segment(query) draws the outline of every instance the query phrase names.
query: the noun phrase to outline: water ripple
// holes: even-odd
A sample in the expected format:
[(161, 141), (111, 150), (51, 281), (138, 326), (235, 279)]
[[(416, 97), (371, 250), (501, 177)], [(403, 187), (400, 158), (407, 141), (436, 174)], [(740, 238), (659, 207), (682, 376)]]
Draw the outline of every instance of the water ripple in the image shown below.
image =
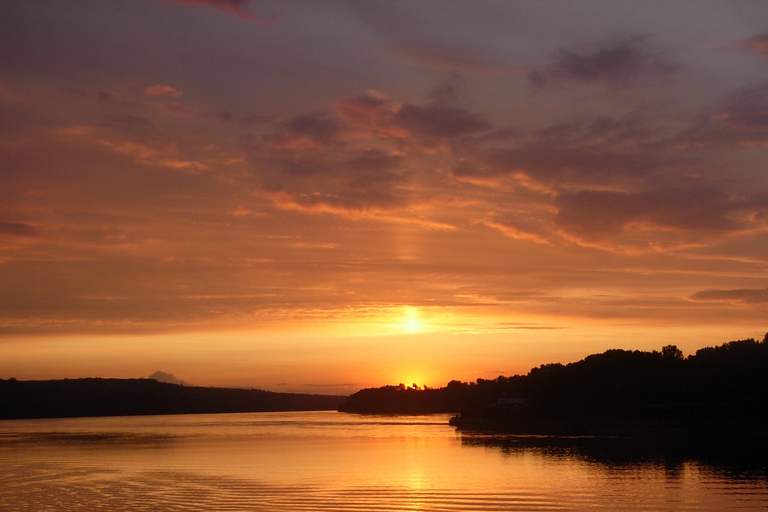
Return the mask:
[[(547, 496), (538, 491), (466, 492), (449, 489), (415, 489), (369, 486), (332, 488), (317, 485), (287, 486), (268, 484), (252, 480), (205, 475), (180, 471), (156, 471), (127, 474), (95, 468), (85, 468), (64, 470), (44, 464), (33, 464), (26, 467), (6, 468), (0, 472), (0, 510), (13, 510), (19, 512), (66, 512), (86, 510), (97, 512), (170, 512), (203, 511), (232, 512), (253, 511), (276, 512), (288, 511), (387, 512), (404, 511), (447, 512), (536, 510), (541, 511), (610, 510), (700, 510), (701, 501), (683, 497), (673, 501), (643, 494), (616, 496), (600, 496), (591, 492), (563, 494), (554, 492)], [(739, 504), (747, 510), (756, 503), (749, 500), (749, 489), (742, 489), (744, 501)], [(729, 492), (740, 492), (734, 488), (730, 488)]]

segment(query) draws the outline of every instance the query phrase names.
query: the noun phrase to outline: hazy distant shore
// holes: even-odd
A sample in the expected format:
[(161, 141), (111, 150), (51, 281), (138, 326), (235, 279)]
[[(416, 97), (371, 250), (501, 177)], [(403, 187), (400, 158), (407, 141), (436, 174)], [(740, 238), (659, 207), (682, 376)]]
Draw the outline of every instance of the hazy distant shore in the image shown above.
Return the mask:
[(148, 415), (286, 411), (334, 410), (348, 397), (336, 395), (320, 395), (289, 393), (280, 393), (254, 389), (198, 387), (159, 382), (153, 379), (109, 379), (88, 378), (78, 379), (35, 381), (0, 380), (0, 419), (16, 419)]

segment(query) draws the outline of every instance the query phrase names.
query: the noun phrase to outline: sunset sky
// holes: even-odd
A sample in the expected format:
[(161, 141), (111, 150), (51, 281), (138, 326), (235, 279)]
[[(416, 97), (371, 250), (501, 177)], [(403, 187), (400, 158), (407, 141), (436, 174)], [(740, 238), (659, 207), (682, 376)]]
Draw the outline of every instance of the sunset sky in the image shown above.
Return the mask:
[(33, 1), (0, 2), (0, 378), (142, 377), (161, 369), (196, 385), (237, 386), (319, 393), (350, 393), (364, 387), (413, 382), (431, 386), (522, 373), (541, 363), (573, 361), (610, 348), (651, 350), (676, 343), (686, 355), (704, 346), (764, 335), (768, 328), (768, 1), (376, 1), (120, 0)]

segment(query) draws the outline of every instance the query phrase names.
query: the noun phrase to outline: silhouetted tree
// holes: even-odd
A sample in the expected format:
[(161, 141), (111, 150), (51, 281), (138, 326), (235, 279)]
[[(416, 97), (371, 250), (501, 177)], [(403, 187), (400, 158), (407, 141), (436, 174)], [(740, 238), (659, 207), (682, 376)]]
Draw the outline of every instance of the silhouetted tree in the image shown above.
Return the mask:
[(662, 357), (669, 359), (683, 359), (683, 352), (675, 345), (667, 345), (662, 348)]

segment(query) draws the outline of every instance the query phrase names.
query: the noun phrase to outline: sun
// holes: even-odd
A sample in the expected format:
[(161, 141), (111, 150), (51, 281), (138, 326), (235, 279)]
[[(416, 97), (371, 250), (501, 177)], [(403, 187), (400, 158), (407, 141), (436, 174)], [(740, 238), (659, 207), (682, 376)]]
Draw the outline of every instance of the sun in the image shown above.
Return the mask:
[(412, 308), (406, 308), (404, 311), (404, 315), (402, 319), (400, 324), (403, 330), (409, 333), (417, 333), (421, 331), (424, 327), (418, 315), (418, 311)]

